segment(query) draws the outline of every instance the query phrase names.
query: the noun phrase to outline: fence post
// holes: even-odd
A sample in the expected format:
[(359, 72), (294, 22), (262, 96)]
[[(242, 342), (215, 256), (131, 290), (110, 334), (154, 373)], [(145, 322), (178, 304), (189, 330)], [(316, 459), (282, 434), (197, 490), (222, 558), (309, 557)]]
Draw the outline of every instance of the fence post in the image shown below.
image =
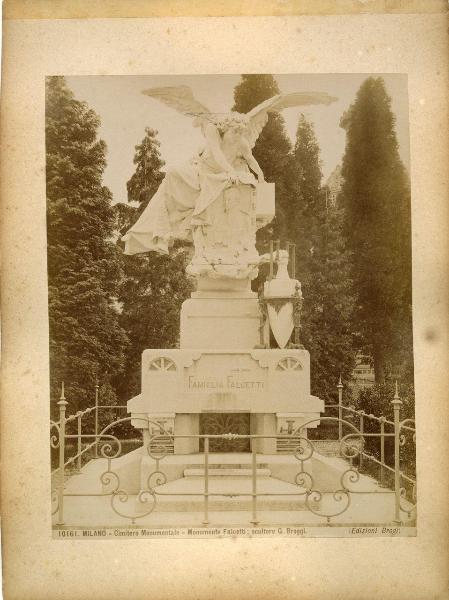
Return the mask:
[(385, 417), (381, 416), (380, 419), (380, 443), (381, 441), (380, 454), (381, 465), (380, 472), (380, 485), (382, 486), (386, 485), (384, 483), (385, 468), (384, 470), (385, 458)]
[(77, 466), (76, 470), (78, 474), (79, 473), (81, 472), (81, 454), (82, 446), (81, 442), (82, 426), (81, 417), (82, 419), (82, 412), (78, 410), (77, 415), (77, 456), (78, 454), (77, 462)]
[(340, 374), (339, 382), (337, 386), (338, 392), (338, 432), (339, 440), (341, 443), (342, 435), (342, 400), (343, 386)]
[(98, 430), (99, 400), (99, 387), (98, 382), (97, 380), (95, 387), (95, 441), (95, 458), (98, 458)]
[(400, 469), (400, 409), (402, 402), (399, 397), (397, 381), (396, 380), (395, 393), (392, 402), (394, 413), (394, 462), (395, 484), (395, 516), (394, 523), (401, 524), (400, 511), (400, 480), (401, 476)]
[(365, 413), (362, 409), (360, 412), (359, 410), (359, 418), (360, 416), (359, 423), (359, 430), (362, 435), (362, 446), (360, 451), (359, 460), (359, 469), (361, 469), (363, 465), (363, 460), (364, 440), (364, 436), (363, 438), (364, 430), (364, 417)]
[(209, 502), (209, 439), (207, 436), (204, 440), (204, 515), (203, 524), (208, 526), (209, 522), (208, 516)]
[(252, 518), (251, 522), (254, 526), (258, 524), (257, 515), (257, 446), (253, 442), (252, 447)]
[(65, 461), (65, 432), (66, 416), (65, 418), (66, 407), (68, 403), (65, 399), (64, 390), (64, 382), (62, 382), (61, 389), (61, 394), (59, 402), (57, 403), (59, 407), (59, 414), (60, 418), (59, 423), (60, 430), (59, 437), (59, 476), (58, 499), (58, 516), (57, 525), (64, 525), (64, 519), (63, 512), (64, 508), (63, 504), (64, 500), (65, 469), (64, 465)]

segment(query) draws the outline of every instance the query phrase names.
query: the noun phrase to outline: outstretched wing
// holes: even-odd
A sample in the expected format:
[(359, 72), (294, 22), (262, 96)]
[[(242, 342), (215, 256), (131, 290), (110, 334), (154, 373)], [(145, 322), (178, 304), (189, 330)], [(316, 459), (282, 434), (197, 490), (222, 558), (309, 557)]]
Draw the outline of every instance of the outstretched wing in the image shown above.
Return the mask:
[(210, 115), (210, 110), (195, 98), (190, 87), (186, 85), (150, 88), (142, 91), (143, 94), (158, 100), (170, 107), (185, 115), (196, 117), (197, 120), (195, 125), (199, 125), (203, 119)]
[(257, 106), (247, 113), (249, 123), (247, 129), (247, 138), (251, 147), (253, 147), (266, 123), (270, 112), (279, 112), (285, 108), (309, 105), (318, 104), (324, 104), (328, 105), (337, 100), (337, 98), (330, 96), (326, 93), (316, 92), (295, 92), (297, 93), (281, 94), (268, 99)]

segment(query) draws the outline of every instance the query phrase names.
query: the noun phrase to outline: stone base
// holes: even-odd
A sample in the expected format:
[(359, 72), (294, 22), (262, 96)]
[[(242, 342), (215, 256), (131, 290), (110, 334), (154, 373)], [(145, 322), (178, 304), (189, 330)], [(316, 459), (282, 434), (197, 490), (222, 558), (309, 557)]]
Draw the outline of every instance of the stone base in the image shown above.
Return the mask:
[[(194, 454), (187, 456), (174, 455), (166, 457), (159, 462), (159, 472), (156, 468), (156, 461), (145, 453), (140, 456), (140, 480), (135, 482), (138, 487), (133, 486), (133, 491), (137, 492), (147, 486), (148, 482), (153, 486), (160, 485), (161, 483), (174, 482), (186, 476), (197, 477), (204, 481), (204, 454)], [(252, 473), (252, 453), (238, 453), (234, 454), (226, 453), (211, 453), (209, 457), (209, 475), (224, 480), (230, 478), (235, 479), (250, 478)], [(256, 470), (258, 478), (268, 476), (287, 483), (298, 485), (296, 478), (301, 469), (301, 462), (292, 455), (257, 454)], [(313, 476), (314, 465), (316, 461), (312, 459), (303, 462), (303, 469), (309, 476)], [(334, 478), (332, 485), (337, 483), (338, 479)], [(161, 472), (165, 475), (162, 481)]]
[[(250, 468), (248, 474), (235, 474), (244, 469), (217, 469), (225, 472), (218, 476), (210, 474), (208, 481), (209, 496), (208, 503), (208, 511), (245, 511), (250, 513), (252, 506), (252, 500), (251, 496), (253, 485)], [(183, 477), (175, 481), (169, 482), (156, 488), (158, 493), (155, 511), (160, 512), (204, 512), (204, 484), (203, 471), (199, 469), (185, 469)], [(259, 469), (257, 475), (257, 490), (260, 495), (257, 499), (257, 511), (303, 511), (308, 510), (306, 503), (306, 491), (303, 487), (272, 477), (269, 469)], [(137, 512), (145, 513), (148, 509), (148, 503), (140, 502), (137, 497), (135, 507)], [(318, 502), (309, 501), (315, 511), (320, 507)], [(194, 471), (199, 471), (197, 476)]]
[[(199, 414), (189, 414), (177, 413), (175, 421), (175, 431), (176, 435), (199, 435)], [(175, 438), (174, 443), (174, 454), (190, 454), (199, 452), (199, 439), (194, 437), (192, 438)]]
[[(156, 470), (156, 462), (147, 455), (145, 448), (140, 448), (110, 461), (104, 458), (92, 460), (83, 466), (81, 473), (68, 478), (65, 485), (64, 512), (64, 527), (85, 528), (116, 527), (129, 529), (130, 519), (119, 515), (111, 507), (111, 499), (120, 511), (127, 515), (138, 515), (138, 526), (151, 528), (200, 527), (204, 525), (204, 505), (194, 512), (184, 512), (186, 505), (166, 507), (166, 512), (157, 509), (145, 517), (138, 506), (137, 495), (142, 489), (148, 489), (146, 479)], [(359, 480), (350, 486), (358, 493), (351, 494), (351, 503), (347, 510), (331, 520), (331, 527), (337, 525), (356, 526), (362, 523), (383, 526), (394, 519), (394, 494), (388, 493), (371, 477), (361, 474)], [(334, 492), (341, 488), (341, 477), (348, 468), (348, 462), (340, 458), (320, 455), (316, 451), (312, 458), (304, 462), (304, 469), (313, 475), (313, 488), (322, 492), (323, 496), (319, 512), (323, 514), (336, 512), (342, 502), (335, 501)], [(263, 496), (257, 498), (258, 516), (262, 524), (270, 526), (318, 526), (311, 535), (330, 535), (325, 517), (319, 517), (310, 511), (283, 510), (278, 512), (268, 505), (266, 511), (261, 510), (259, 503), (265, 500)], [(262, 480), (264, 471), (269, 470), (272, 478), (280, 484), (275, 493), (281, 492), (280, 485), (293, 484), (301, 462), (293, 456), (263, 456), (257, 455), (258, 478)], [(170, 455), (159, 461), (158, 467), (167, 477), (166, 481), (181, 486), (176, 482), (190, 476), (194, 469), (201, 470), (205, 455), (198, 454), (187, 456)], [(251, 507), (238, 511), (231, 511), (225, 510), (209, 511), (210, 526), (247, 527), (251, 525)], [(235, 472), (236, 462), (245, 471), (251, 470), (251, 454), (237, 455), (214, 455), (210, 468), (216, 468), (219, 461), (221, 469)], [(105, 486), (101, 475), (110, 468), (119, 478), (119, 487), (129, 495), (125, 503), (118, 497), (114, 500), (111, 494), (117, 484), (116, 478), (112, 476), (109, 486)], [(415, 535), (415, 515), (410, 504), (403, 498), (404, 506), (412, 511), (409, 517), (406, 512), (402, 513), (404, 535)], [(227, 485), (225, 492), (232, 492), (246, 476), (242, 476)], [(56, 535), (60, 535), (61, 526), (56, 525), (58, 513), (53, 516)], [(157, 505), (171, 498), (160, 495), (157, 499)], [(200, 487), (203, 482), (201, 476), (197, 477), (199, 494), (204, 490)], [(151, 476), (151, 484), (157, 486), (156, 476)], [(145, 513), (151, 506), (151, 499), (145, 506)], [(183, 497), (187, 503), (196, 497)], [(172, 497), (175, 503), (181, 496)], [(283, 498), (278, 496), (274, 501), (278, 502)], [(214, 497), (225, 501), (227, 497)], [(259, 484), (258, 492), (264, 491)], [(298, 488), (305, 485), (299, 482)], [(235, 501), (245, 500), (241, 497)]]
[[(256, 414), (252, 415), (251, 424), (251, 434), (257, 435), (276, 436), (276, 418), (275, 414), (265, 414)], [(269, 438), (255, 438), (252, 443), (256, 446), (256, 452), (263, 454), (276, 454), (276, 439), (268, 437)]]
[[(319, 413), (249, 413), (249, 425), (248, 430), (239, 430), (228, 423), (229, 430), (222, 431), (223, 434), (238, 434), (260, 436), (264, 437), (252, 438), (247, 449), (248, 453), (254, 449), (261, 455), (273, 455), (277, 453), (290, 453), (301, 444), (305, 447), (303, 451), (307, 451), (307, 427), (315, 428), (319, 422)], [(203, 413), (167, 413), (134, 415), (132, 423), (135, 427), (142, 430), (144, 447), (149, 449), (155, 455), (160, 453), (164, 454), (187, 455), (201, 453), (202, 443), (197, 435), (216, 434), (217, 430), (200, 432), (201, 414), (209, 414), (210, 410)], [(295, 434), (303, 439), (303, 443), (297, 437), (290, 439), (287, 437), (297, 431), (305, 423), (305, 428)], [(243, 452), (232, 446), (232, 440), (227, 442), (230, 446), (229, 453)], [(225, 416), (230, 413), (221, 410), (221, 414)], [(212, 441), (210, 455), (214, 455)]]
[[(306, 428), (318, 426), (320, 413), (324, 408), (324, 402), (310, 394), (310, 374), (309, 355), (306, 350), (294, 349), (214, 350), (152, 349), (144, 351), (142, 362), (142, 393), (128, 402), (128, 412), (132, 415), (131, 425), (143, 431), (144, 443), (157, 451), (158, 445), (164, 453), (191, 454), (201, 451), (202, 445), (198, 435), (229, 434), (262, 436), (251, 441), (259, 454), (271, 454), (296, 448), (297, 444), (294, 440), (276, 440), (276, 436), (289, 436), (305, 424), (301, 437), (307, 438)], [(221, 450), (218, 438), (210, 446), (211, 451), (241, 452), (250, 451), (250, 444), (239, 445), (234, 441), (230, 448), (227, 438), (222, 438)], [(201, 414), (212, 415), (205, 428), (200, 430)], [(238, 438), (241, 442), (249, 438)]]
[(133, 417), (133, 424), (138, 428), (145, 428), (145, 423), (134, 422), (138, 415), (159, 415), (165, 419), (170, 412), (176, 414), (211, 412), (239, 412), (269, 414), (284, 413), (297, 416), (301, 414), (317, 416), (324, 408), (324, 402), (310, 394), (310, 364), (308, 351), (298, 349), (264, 349), (242, 350), (230, 349), (168, 349), (149, 349), (144, 351), (142, 359), (142, 393), (128, 401), (128, 411)]
[(181, 326), (180, 349), (198, 349), (202, 348), (215, 349), (224, 348), (228, 349), (243, 348), (255, 348), (260, 342), (259, 328), (260, 320), (258, 301), (256, 294), (245, 288), (241, 290), (227, 291), (199, 291), (193, 294), (191, 299), (186, 300), (182, 305), (181, 314)]
[(249, 293), (251, 297), (256, 297), (255, 293), (251, 291), (251, 283), (249, 279), (212, 278), (205, 276), (196, 277), (197, 285), (197, 291), (191, 294), (192, 298), (203, 297), (203, 294), (209, 292), (223, 292), (228, 293), (235, 292), (241, 294)]

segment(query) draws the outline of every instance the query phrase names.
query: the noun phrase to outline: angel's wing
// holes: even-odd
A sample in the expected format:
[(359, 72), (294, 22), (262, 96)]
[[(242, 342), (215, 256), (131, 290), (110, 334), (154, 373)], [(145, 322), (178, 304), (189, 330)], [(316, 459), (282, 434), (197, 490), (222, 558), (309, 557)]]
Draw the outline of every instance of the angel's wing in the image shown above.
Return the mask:
[(318, 104), (324, 104), (328, 105), (337, 100), (337, 98), (330, 96), (326, 93), (318, 92), (295, 92), (297, 93), (281, 94), (268, 99), (257, 106), (247, 113), (249, 123), (247, 129), (247, 137), (251, 147), (253, 147), (262, 130), (267, 122), (269, 112), (279, 112), (285, 108), (299, 106)]
[(202, 119), (206, 118), (210, 113), (209, 109), (195, 98), (190, 87), (186, 85), (152, 88), (142, 91), (143, 94), (159, 100), (160, 101), (170, 107), (185, 115), (196, 117), (197, 121), (195, 124), (199, 125)]

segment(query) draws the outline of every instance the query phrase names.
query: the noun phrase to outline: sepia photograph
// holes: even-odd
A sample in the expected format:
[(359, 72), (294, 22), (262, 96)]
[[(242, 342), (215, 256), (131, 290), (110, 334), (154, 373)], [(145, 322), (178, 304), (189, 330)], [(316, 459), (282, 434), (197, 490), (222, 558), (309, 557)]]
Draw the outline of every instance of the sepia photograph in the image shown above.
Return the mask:
[(443, 0), (260, 0), (256, 3), (117, 0), (67, 2), (4, 0), (1, 119), (2, 387), (0, 430), (3, 595), (9, 600), (143, 599), (271, 599), (418, 600), (447, 597), (449, 440), (447, 431), (449, 157), (447, 1)]
[(286, 536), (301, 537), (416, 536), (417, 509), (415, 445), (408, 77), (400, 73), (299, 74), (54, 76), (46, 77), (45, 123), (50, 399), (51, 494), (53, 538)]

